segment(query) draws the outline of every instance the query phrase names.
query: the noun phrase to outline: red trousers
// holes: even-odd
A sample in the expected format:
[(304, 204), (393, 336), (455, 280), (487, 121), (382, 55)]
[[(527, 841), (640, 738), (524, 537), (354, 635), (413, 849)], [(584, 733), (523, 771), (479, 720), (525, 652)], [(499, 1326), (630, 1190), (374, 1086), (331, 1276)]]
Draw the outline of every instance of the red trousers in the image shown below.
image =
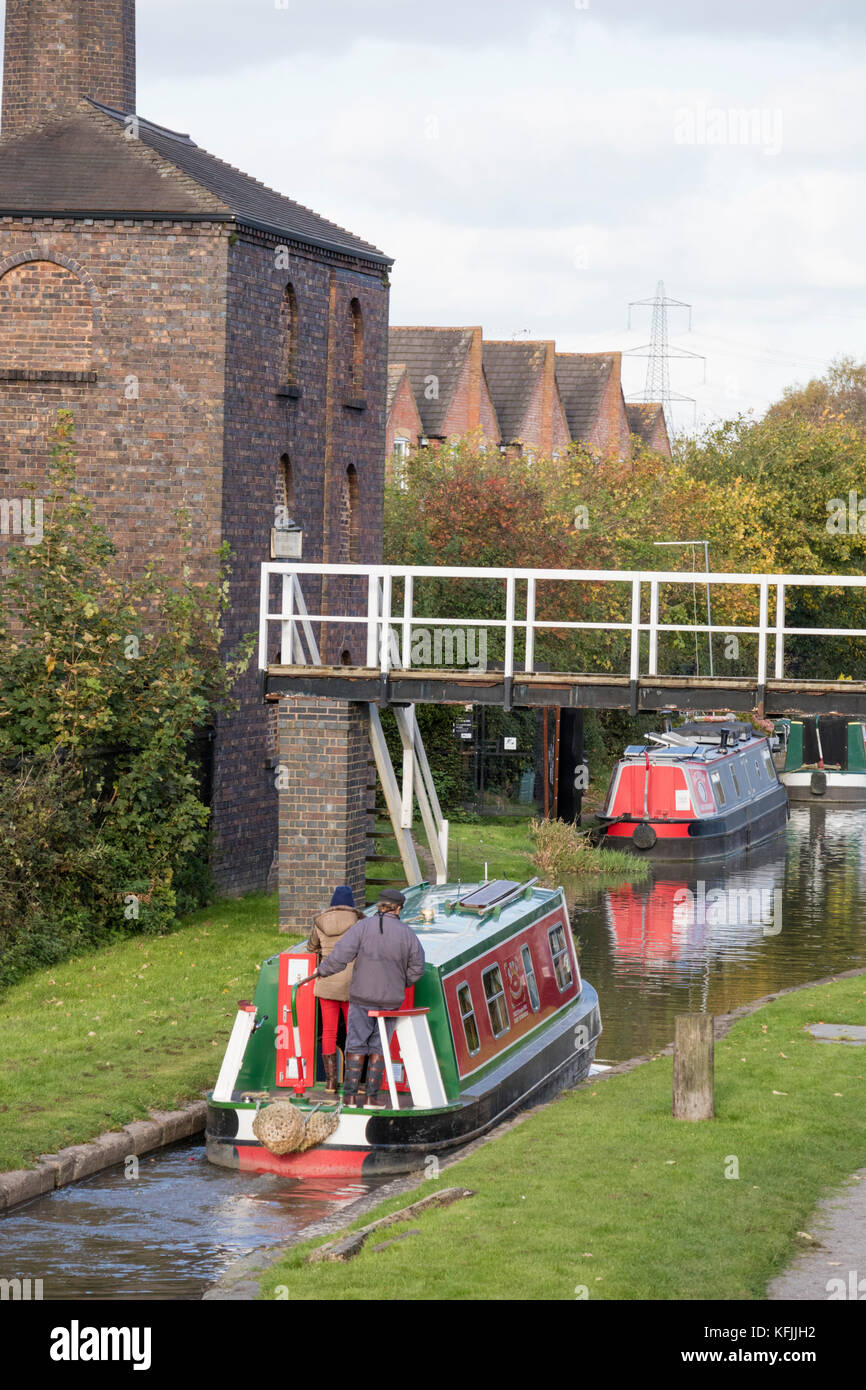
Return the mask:
[(336, 1050), (336, 1042), (339, 1019), (341, 1011), (345, 1024), (348, 1020), (348, 1002), (319, 998), (322, 1018), (322, 1051), (325, 1056), (334, 1054)]

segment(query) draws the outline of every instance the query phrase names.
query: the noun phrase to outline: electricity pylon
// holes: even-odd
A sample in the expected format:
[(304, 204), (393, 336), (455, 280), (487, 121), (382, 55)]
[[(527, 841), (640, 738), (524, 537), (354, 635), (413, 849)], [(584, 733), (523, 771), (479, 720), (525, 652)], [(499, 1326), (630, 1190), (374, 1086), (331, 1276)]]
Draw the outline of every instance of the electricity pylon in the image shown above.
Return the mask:
[(682, 307), (689, 311), (689, 332), (691, 328), (691, 304), (665, 296), (664, 282), (658, 281), (655, 297), (629, 303), (628, 325), (631, 329), (631, 311), (633, 307), (652, 307), (651, 343), (626, 351), (623, 355), (642, 356), (649, 358), (644, 391), (629, 393), (629, 401), (661, 402), (669, 434), (673, 434), (673, 423), (670, 406), (672, 401), (689, 402), (696, 408), (695, 399), (671, 390), (669, 377), (668, 362), (670, 358), (690, 358), (706, 362), (702, 355), (669, 345), (668, 336), (667, 309), (673, 307)]

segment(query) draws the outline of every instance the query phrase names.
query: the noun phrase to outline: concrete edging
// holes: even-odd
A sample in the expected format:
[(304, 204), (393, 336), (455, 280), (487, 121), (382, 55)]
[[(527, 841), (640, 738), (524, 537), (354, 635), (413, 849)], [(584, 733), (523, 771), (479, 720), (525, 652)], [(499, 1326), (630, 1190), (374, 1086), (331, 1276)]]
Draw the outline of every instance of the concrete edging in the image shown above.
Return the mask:
[(0, 1173), (0, 1213), (9, 1211), (23, 1203), (123, 1162), (130, 1156), (136, 1156), (193, 1135), (205, 1128), (207, 1108), (206, 1100), (197, 1100), (176, 1111), (153, 1110), (147, 1120), (134, 1121), (119, 1130), (101, 1134), (96, 1140), (66, 1147), (53, 1154), (41, 1154), (35, 1168)]

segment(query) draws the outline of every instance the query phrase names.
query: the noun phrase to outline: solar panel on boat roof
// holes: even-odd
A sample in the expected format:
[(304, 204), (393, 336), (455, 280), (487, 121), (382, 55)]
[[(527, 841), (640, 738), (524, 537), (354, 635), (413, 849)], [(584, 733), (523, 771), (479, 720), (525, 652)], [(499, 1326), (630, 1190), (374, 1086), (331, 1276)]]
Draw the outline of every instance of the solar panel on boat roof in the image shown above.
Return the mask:
[(490, 907), (514, 890), (521, 886), (519, 882), (506, 880), (496, 880), (485, 884), (465, 897), (459, 899), (459, 906), (464, 907)]

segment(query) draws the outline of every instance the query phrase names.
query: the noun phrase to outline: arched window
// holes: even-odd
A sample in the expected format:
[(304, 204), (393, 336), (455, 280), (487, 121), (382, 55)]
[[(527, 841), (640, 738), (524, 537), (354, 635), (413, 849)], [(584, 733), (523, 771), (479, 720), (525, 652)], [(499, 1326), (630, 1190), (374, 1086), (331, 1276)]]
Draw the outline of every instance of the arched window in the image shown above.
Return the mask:
[(363, 319), (360, 303), (357, 298), (353, 298), (350, 303), (351, 326), (352, 332), (352, 366), (350, 395), (356, 398), (363, 396), (364, 382), (364, 340)]
[(340, 538), (340, 563), (357, 563), (359, 553), (358, 477), (354, 465), (349, 465), (344, 478), (341, 493)]
[(74, 372), (91, 369), (94, 341), (94, 308), (87, 287), (77, 275), (58, 262), (35, 259), (12, 266), (0, 277), (0, 367), (19, 368), (41, 371)]
[(274, 529), (286, 529), (293, 523), (295, 510), (294, 481), (291, 463), (288, 454), (284, 454), (280, 459), (277, 471), (274, 501)]
[(281, 373), (281, 382), (283, 386), (296, 387), (298, 383), (298, 313), (297, 298), (292, 284), (288, 282), (283, 296), (280, 312), (280, 323), (282, 350)]

